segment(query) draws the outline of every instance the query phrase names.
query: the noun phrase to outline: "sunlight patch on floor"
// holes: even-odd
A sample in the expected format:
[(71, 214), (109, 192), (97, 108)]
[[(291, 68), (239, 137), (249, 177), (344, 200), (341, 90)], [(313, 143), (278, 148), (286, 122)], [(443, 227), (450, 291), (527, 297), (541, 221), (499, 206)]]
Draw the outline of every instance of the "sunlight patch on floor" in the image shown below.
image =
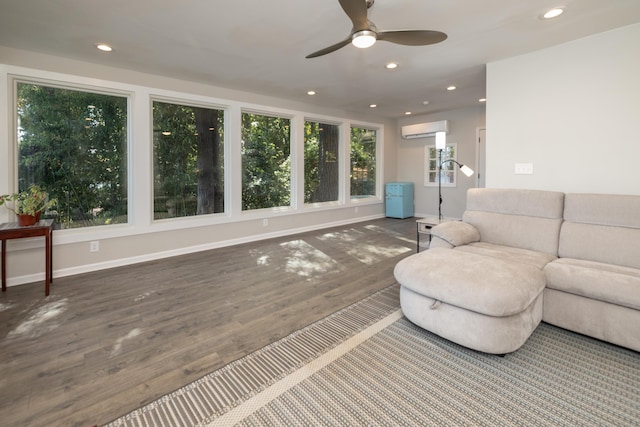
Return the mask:
[(257, 258), (257, 264), (261, 266), (268, 266), (269, 264), (269, 256), (267, 255), (262, 255)]
[(290, 253), (286, 256), (286, 271), (297, 274), (304, 277), (308, 277), (332, 271), (339, 271), (343, 268), (332, 258), (303, 240), (297, 240), (283, 243), (280, 245)]
[(32, 338), (37, 337), (54, 329), (59, 325), (53, 321), (55, 318), (66, 311), (68, 305), (68, 301), (66, 298), (59, 301), (52, 301), (34, 310), (28, 315), (26, 319), (7, 335), (8, 337), (17, 336), (26, 336)]
[(377, 262), (403, 254), (412, 250), (412, 249), (399, 245), (389, 245), (383, 246), (366, 243), (366, 233), (355, 229), (350, 229), (345, 231), (328, 233), (318, 238), (324, 241), (335, 241), (340, 248), (359, 261), (367, 265), (371, 265)]
[[(369, 230), (381, 233), (392, 236), (404, 242), (412, 244), (412, 245), (416, 243), (415, 239), (408, 238), (401, 233), (393, 231), (377, 225), (371, 224), (364, 227)], [(417, 232), (417, 227), (416, 230)]]
[(347, 249), (347, 253), (357, 259), (361, 262), (368, 265), (372, 265), (385, 259), (394, 257), (412, 250), (403, 246), (394, 246), (382, 247), (368, 244), (366, 245), (358, 245), (358, 247)]
[(142, 301), (143, 300), (151, 295), (151, 292), (146, 292), (143, 294), (141, 294), (137, 296), (134, 300), (136, 302)]
[(141, 329), (135, 328), (126, 335), (117, 339), (114, 345), (110, 354), (110, 357), (114, 357), (120, 354), (122, 350), (122, 345), (124, 341), (129, 340), (138, 336), (142, 333)]
[(365, 234), (363, 232), (352, 228), (348, 230), (336, 232), (327, 233), (317, 238), (323, 241), (331, 240), (335, 240), (343, 242), (357, 242), (359, 238)]

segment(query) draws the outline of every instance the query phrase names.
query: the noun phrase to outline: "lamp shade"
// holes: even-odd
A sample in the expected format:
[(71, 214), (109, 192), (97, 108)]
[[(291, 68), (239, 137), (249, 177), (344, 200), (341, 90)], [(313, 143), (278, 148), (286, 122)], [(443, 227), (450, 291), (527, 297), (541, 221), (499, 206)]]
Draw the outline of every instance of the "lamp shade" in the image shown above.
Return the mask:
[(435, 137), (435, 146), (437, 150), (444, 150), (446, 147), (446, 133), (444, 132), (436, 132)]
[(472, 169), (465, 165), (461, 165), (460, 170), (468, 177), (470, 177), (474, 172)]

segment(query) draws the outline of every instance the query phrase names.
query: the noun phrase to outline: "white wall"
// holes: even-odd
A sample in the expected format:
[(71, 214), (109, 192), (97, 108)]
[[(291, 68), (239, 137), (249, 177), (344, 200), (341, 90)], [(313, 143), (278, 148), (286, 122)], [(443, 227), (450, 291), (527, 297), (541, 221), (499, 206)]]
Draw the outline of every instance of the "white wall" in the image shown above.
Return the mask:
[[(476, 152), (477, 147), (476, 138), (476, 132), (479, 127), (484, 127), (485, 121), (485, 109), (483, 105), (425, 115), (418, 115), (400, 119), (398, 125), (398, 144), (397, 159), (398, 181), (414, 182), (415, 204), (415, 216), (438, 216), (438, 186), (432, 187), (424, 186), (425, 156), (424, 152), (426, 146), (435, 145), (434, 137), (422, 138), (408, 140), (400, 139), (400, 128), (405, 125), (443, 120), (449, 120), (449, 133), (447, 137), (447, 143), (456, 143), (458, 151), (457, 160), (475, 170)], [(476, 182), (474, 177), (468, 178), (458, 171), (456, 187), (442, 187), (442, 213), (444, 217), (460, 218), (466, 206), (466, 190), (475, 186)]]
[[(11, 75), (16, 75), (122, 90), (131, 93), (133, 114), (132, 131), (134, 160), (133, 191), (139, 201), (131, 213), (133, 218), (130, 224), (54, 231), (54, 278), (73, 274), (218, 247), (335, 225), (346, 224), (384, 216), (383, 183), (396, 179), (396, 122), (373, 116), (355, 116), (347, 112), (320, 108), (310, 104), (304, 104), (196, 83), (70, 60), (63, 58), (0, 47), (0, 170), (0, 195), (14, 191), (15, 173), (14, 163), (13, 109)], [(288, 114), (299, 124), (307, 118), (323, 119), (355, 125), (371, 125), (378, 129), (383, 151), (380, 180), (380, 198), (353, 200), (346, 198), (339, 203), (310, 206), (299, 204), (289, 209), (252, 212), (232, 212), (228, 215), (210, 215), (153, 223), (144, 207), (151, 199), (150, 147), (149, 94), (157, 94), (229, 106), (230, 116), (238, 118), (242, 107)], [(9, 240), (7, 254), (9, 286), (44, 279), (44, 252), (42, 239)], [(100, 240), (100, 252), (90, 253), (89, 241)], [(4, 208), (0, 208), (0, 222), (8, 220), (9, 216)], [(239, 206), (239, 195), (235, 192), (231, 204)], [(268, 226), (264, 226), (263, 218), (268, 218)], [(239, 130), (229, 133), (239, 135)], [(386, 157), (391, 159), (387, 166)]]
[[(640, 23), (532, 53), (488, 64), (487, 71), (487, 187), (547, 189), (568, 192), (591, 192), (629, 194), (640, 194)], [(514, 163), (533, 163), (533, 175), (514, 175)]]

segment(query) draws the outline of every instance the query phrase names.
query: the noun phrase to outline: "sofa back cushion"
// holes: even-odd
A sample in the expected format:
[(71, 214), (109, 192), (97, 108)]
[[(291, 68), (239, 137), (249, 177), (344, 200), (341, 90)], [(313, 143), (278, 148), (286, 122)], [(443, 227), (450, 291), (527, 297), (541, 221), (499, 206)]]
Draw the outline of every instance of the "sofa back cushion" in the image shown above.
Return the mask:
[(509, 189), (477, 188), (468, 190), (466, 210), (463, 215), (463, 221), (474, 225), (480, 233), (480, 241), (485, 242), (537, 251), (557, 256), (558, 252), (558, 241), (564, 206), (564, 193), (559, 192), (536, 190)]
[(606, 263), (627, 267), (640, 268), (640, 196), (630, 195), (596, 194), (566, 194), (565, 202), (564, 222), (560, 233), (559, 253), (560, 257), (581, 259)]

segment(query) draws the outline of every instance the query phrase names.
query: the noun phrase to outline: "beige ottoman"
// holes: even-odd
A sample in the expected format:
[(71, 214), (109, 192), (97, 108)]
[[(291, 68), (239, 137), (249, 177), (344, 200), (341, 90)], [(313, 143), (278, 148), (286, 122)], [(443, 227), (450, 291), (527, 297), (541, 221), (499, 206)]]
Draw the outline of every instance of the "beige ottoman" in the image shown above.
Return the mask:
[(400, 303), (404, 315), (415, 324), (442, 337), (469, 348), (487, 353), (504, 354), (515, 351), (522, 346), (540, 322), (542, 317), (542, 293), (545, 286), (545, 277), (541, 269), (536, 266), (463, 251), (440, 248), (435, 248), (400, 260), (393, 273), (400, 284)]

